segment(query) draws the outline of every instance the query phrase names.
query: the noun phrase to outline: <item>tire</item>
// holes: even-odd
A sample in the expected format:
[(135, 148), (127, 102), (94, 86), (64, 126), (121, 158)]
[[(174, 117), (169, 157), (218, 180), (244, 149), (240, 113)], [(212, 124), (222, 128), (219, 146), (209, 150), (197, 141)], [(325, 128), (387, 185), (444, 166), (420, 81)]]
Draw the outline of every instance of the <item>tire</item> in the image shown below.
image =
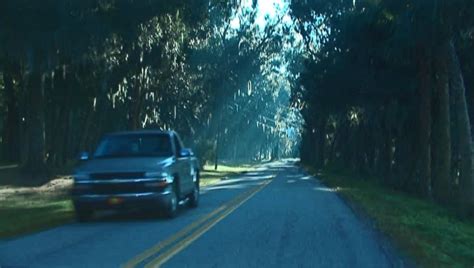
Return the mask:
[(94, 212), (93, 210), (84, 208), (77, 206), (76, 205), (75, 212), (76, 218), (78, 222), (86, 222), (92, 219)]
[(173, 185), (172, 192), (171, 190), (169, 201), (168, 199), (168, 204), (166, 205), (165, 214), (167, 218), (172, 218), (176, 217), (177, 214), (179, 201), (178, 196), (176, 181)]
[(189, 205), (191, 208), (195, 208), (198, 207), (199, 203), (200, 194), (199, 181), (199, 176), (197, 172), (196, 173), (194, 176), (196, 176), (194, 186), (193, 192), (189, 195)]

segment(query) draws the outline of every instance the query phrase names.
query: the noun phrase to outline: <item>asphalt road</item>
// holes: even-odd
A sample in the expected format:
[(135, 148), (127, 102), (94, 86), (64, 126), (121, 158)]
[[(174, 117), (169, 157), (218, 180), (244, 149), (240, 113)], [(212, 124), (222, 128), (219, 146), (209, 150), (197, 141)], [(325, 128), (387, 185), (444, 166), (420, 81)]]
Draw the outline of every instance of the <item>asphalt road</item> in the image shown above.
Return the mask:
[(257, 171), (227, 180), (217, 185), (203, 189), (200, 206), (196, 209), (182, 208), (178, 217), (172, 220), (148, 218), (134, 215), (104, 216), (90, 223), (74, 223), (35, 234), (6, 241), (0, 241), (0, 267), (151, 267), (155, 266), (172, 267), (403, 267), (404, 263), (391, 246), (354, 213), (337, 195), (289, 161), (284, 161), (261, 166)]

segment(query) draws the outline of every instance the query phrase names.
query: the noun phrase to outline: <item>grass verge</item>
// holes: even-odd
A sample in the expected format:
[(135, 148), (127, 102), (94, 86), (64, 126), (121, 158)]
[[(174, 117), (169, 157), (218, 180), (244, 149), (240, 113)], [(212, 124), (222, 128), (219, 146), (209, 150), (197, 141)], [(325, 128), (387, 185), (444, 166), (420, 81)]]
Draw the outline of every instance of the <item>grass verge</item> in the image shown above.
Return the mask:
[[(35, 187), (31, 186), (20, 186), (16, 184), (3, 183), (0, 187), (0, 239), (6, 239), (35, 232), (53, 227), (70, 222), (74, 221), (74, 212), (72, 203), (69, 197), (68, 192), (72, 184), (72, 180), (68, 178), (61, 178), (52, 181), (44, 185)], [(217, 170), (210, 166), (206, 166), (201, 173), (201, 186), (208, 186), (216, 183), (220, 181), (224, 178), (239, 174), (254, 169), (249, 165), (240, 165), (236, 166), (226, 165), (220, 165)]]
[(0, 190), (0, 239), (11, 238), (15, 236), (34, 232), (38, 231), (73, 221), (74, 214), (72, 204), (67, 193), (72, 183), (71, 179), (67, 178), (59, 178), (39, 187), (31, 187), (7, 185), (1, 185)]
[(219, 165), (217, 170), (214, 170), (214, 166), (210, 165), (205, 165), (203, 169), (200, 174), (200, 186), (208, 186), (216, 183), (228, 177), (238, 175), (244, 172), (248, 172), (254, 170), (254, 167), (251, 165)]
[[(373, 181), (358, 179), (332, 173), (317, 174), (325, 184), (335, 189), (344, 197), (361, 209), (373, 219), (379, 229), (390, 237), (398, 247), (414, 258), (417, 263), (423, 267), (474, 267), (474, 220), (461, 220), (450, 211), (433, 203), (378, 185)], [(316, 174), (316, 172), (310, 170), (311, 173)]]

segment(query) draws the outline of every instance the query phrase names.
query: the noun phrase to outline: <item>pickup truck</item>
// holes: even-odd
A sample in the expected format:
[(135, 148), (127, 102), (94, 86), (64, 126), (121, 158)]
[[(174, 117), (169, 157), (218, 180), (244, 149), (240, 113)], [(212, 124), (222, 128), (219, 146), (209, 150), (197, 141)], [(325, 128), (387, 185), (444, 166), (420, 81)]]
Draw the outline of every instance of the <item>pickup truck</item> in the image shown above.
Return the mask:
[(84, 221), (90, 219), (96, 210), (113, 210), (137, 208), (147, 209), (152, 212), (164, 212), (166, 216), (171, 218), (176, 215), (180, 201), (186, 201), (192, 207), (197, 207), (199, 200), (199, 167), (197, 159), (191, 150), (183, 147), (182, 141), (175, 131), (164, 131), (144, 130), (108, 134), (103, 137), (94, 153), (90, 156), (86, 153), (80, 154), (81, 162), (73, 174), (74, 182), (72, 192), (72, 199), (78, 221)]

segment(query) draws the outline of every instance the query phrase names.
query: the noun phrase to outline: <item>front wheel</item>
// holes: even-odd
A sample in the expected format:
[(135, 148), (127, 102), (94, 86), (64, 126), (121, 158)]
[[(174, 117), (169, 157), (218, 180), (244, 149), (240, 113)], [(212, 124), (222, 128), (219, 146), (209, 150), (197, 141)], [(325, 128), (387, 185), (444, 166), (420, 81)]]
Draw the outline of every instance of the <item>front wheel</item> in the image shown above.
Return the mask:
[(166, 207), (165, 213), (168, 218), (173, 218), (176, 216), (178, 208), (178, 197), (176, 184), (174, 184), (172, 190), (170, 194), (170, 199), (169, 197), (168, 203)]
[(90, 209), (85, 208), (78, 206), (75, 207), (75, 212), (77, 221), (81, 222), (85, 222), (90, 220), (93, 217), (94, 211)]
[(199, 197), (200, 193), (199, 184), (199, 180), (198, 173), (197, 173), (194, 175), (195, 177), (193, 181), (194, 181), (194, 185), (193, 192), (190, 194), (189, 199), (189, 206), (193, 208), (194, 208), (198, 207), (199, 203)]

